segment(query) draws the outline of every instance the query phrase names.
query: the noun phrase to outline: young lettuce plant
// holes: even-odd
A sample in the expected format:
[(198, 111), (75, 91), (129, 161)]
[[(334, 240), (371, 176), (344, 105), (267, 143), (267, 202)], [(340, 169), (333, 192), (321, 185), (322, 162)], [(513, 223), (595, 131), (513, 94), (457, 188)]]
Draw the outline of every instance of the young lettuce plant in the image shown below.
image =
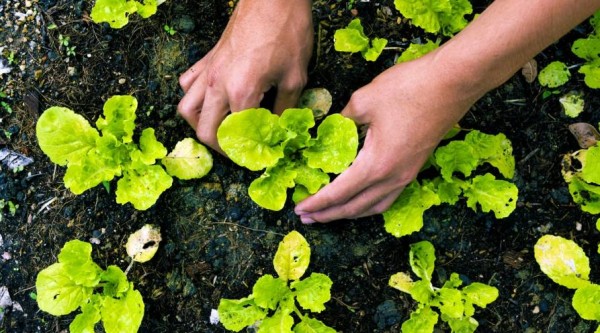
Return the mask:
[(334, 47), (336, 51), (353, 53), (360, 52), (364, 59), (368, 61), (376, 61), (387, 44), (387, 39), (381, 38), (375, 38), (371, 40), (365, 35), (360, 19), (357, 18), (352, 20), (346, 28), (336, 30), (334, 34)]
[[(327, 275), (319, 273), (313, 273), (305, 279), (301, 279), (308, 267), (310, 260), (310, 246), (300, 233), (293, 231), (286, 235), (280, 244), (273, 260), (273, 264), (278, 276), (266, 275), (259, 278), (253, 287), (251, 296), (240, 299), (221, 299), (218, 308), (219, 319), (226, 329), (237, 332), (249, 326), (257, 324), (259, 333), (282, 332), (294, 332), (298, 333), (309, 332), (335, 333), (335, 330), (327, 326), (322, 322), (303, 313), (300, 309), (318, 313), (325, 309), (325, 304), (330, 298), (331, 279)], [(296, 318), (301, 320), (295, 325)]]
[(148, 18), (156, 13), (158, 5), (164, 2), (166, 0), (142, 0), (138, 1), (134, 0), (96, 0), (94, 5), (90, 14), (91, 19), (96, 23), (100, 23), (105, 22), (109, 24), (111, 28), (119, 29), (126, 25), (129, 20), (129, 16), (137, 12), (142, 18)]
[[(600, 285), (589, 282), (589, 275), (591, 271), (589, 260), (582, 248), (572, 241), (559, 236), (545, 235), (538, 240), (534, 248), (534, 252), (535, 258), (541, 269), (546, 275), (556, 283), (570, 289), (576, 289), (572, 301), (572, 306), (581, 317), (586, 320), (592, 320), (600, 322)], [(600, 333), (600, 327), (598, 327), (595, 332)]]
[[(212, 157), (206, 148), (190, 138), (180, 141), (172, 152), (167, 155), (167, 149), (156, 139), (153, 128), (147, 128), (142, 131), (138, 143), (133, 142), (137, 104), (137, 100), (132, 96), (112, 96), (104, 105), (104, 116), (99, 118), (96, 123), (97, 129), (92, 127), (86, 119), (65, 107), (50, 107), (40, 117), (36, 126), (36, 133), (41, 150), (56, 164), (67, 167), (63, 182), (74, 194), (79, 194), (104, 182), (109, 182), (115, 177), (122, 177), (117, 181), (116, 202), (123, 204), (130, 202), (136, 209), (145, 210), (152, 206), (161, 194), (172, 185), (172, 175), (182, 179), (200, 178), (207, 174), (212, 167)], [(161, 161), (164, 166), (156, 165), (157, 160)]]
[[(504, 178), (511, 179), (514, 175), (515, 163), (511, 143), (504, 134), (490, 135), (474, 130), (467, 134), (463, 140), (454, 140), (444, 146), (437, 148), (430, 159), (430, 163), (439, 170), (440, 175), (432, 179), (416, 180), (410, 183), (387, 211), (383, 213), (386, 231), (397, 237), (405, 236), (420, 230), (423, 226), (423, 215), (425, 211), (433, 206), (445, 203), (453, 205), (462, 197), (467, 199), (467, 206), (475, 211), (480, 207), (483, 212), (493, 211), (496, 218), (504, 218), (510, 215), (515, 208), (518, 195), (518, 189), (514, 184), (506, 180), (498, 179), (490, 173), (472, 176), (473, 172), (481, 165), (488, 164), (497, 169)], [(462, 173), (462, 177), (457, 176)]]
[(579, 204), (583, 211), (593, 214), (600, 214), (600, 145), (597, 143), (586, 149), (581, 149), (573, 153), (564, 155), (562, 165), (562, 174), (564, 179), (568, 184), (569, 191), (575, 203)]
[[(127, 279), (127, 273), (133, 262), (144, 262), (152, 258), (160, 241), (160, 232), (148, 225), (131, 236), (127, 244), (128, 253), (132, 259), (130, 266), (125, 272), (115, 265), (108, 266), (106, 270), (101, 269), (91, 258), (92, 247), (90, 243), (77, 240), (70, 241), (65, 244), (58, 255), (58, 262), (40, 271), (36, 279), (37, 301), (39, 308), (43, 311), (56, 316), (66, 315), (80, 309), (80, 313), (76, 315), (69, 327), (70, 333), (87, 333), (94, 332), (96, 324), (102, 321), (104, 329), (107, 333), (134, 333), (138, 331), (144, 314), (144, 304), (143, 299), (139, 291), (134, 289), (134, 284)], [(140, 233), (149, 237), (139, 237)], [(132, 244), (142, 240), (142, 244)]]
[(464, 16), (472, 13), (472, 4), (467, 0), (451, 0), (429, 1), (403, 0), (395, 0), (394, 3), (397, 10), (405, 17), (411, 20), (413, 25), (417, 26), (429, 33), (441, 33), (445, 36), (451, 36), (463, 29), (468, 23)]
[(409, 294), (419, 304), (416, 310), (411, 313), (410, 318), (402, 324), (401, 329), (402, 333), (428, 333), (433, 332), (440, 316), (434, 309), (435, 307), (441, 314), (441, 319), (449, 325), (452, 332), (469, 333), (474, 332), (478, 326), (478, 322), (472, 317), (475, 312), (475, 305), (484, 308), (498, 298), (498, 290), (494, 287), (481, 283), (475, 282), (459, 289), (463, 282), (457, 273), (452, 273), (449, 280), (445, 282), (441, 288), (432, 286), (432, 277), (436, 259), (434, 246), (427, 240), (410, 245), (409, 260), (412, 271), (421, 280), (413, 281), (410, 275), (402, 272), (394, 274), (389, 281), (389, 286)]
[(316, 124), (311, 109), (287, 109), (279, 116), (263, 108), (254, 108), (231, 114), (222, 122), (217, 132), (218, 144), (232, 161), (253, 171), (267, 170), (250, 184), (248, 192), (253, 201), (262, 207), (272, 210), (281, 210), (286, 202), (288, 188), (296, 187), (292, 198), (296, 203), (316, 192), (330, 181), (328, 173), (340, 173), (346, 169), (356, 156), (358, 144), (357, 128), (353, 121), (338, 114), (328, 115), (317, 128), (317, 138), (312, 138), (309, 130)]

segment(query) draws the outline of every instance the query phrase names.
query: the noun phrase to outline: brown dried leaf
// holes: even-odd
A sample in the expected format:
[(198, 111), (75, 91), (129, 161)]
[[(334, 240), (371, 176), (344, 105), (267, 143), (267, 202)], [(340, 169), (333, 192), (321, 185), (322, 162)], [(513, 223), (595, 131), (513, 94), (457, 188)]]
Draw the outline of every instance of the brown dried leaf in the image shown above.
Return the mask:
[(569, 125), (569, 129), (578, 142), (579, 146), (584, 149), (586, 149), (597, 144), (598, 141), (600, 141), (600, 134), (593, 125), (586, 123), (576, 123)]
[(522, 68), (521, 72), (525, 79), (528, 83), (533, 83), (535, 80), (537, 76), (538, 72), (537, 67), (537, 63), (535, 59), (532, 59), (526, 63)]
[(300, 98), (299, 103), (299, 108), (308, 108), (312, 109), (315, 119), (318, 120), (324, 117), (329, 111), (331, 107), (332, 103), (332, 96), (328, 90), (324, 88), (314, 88), (305, 90)]

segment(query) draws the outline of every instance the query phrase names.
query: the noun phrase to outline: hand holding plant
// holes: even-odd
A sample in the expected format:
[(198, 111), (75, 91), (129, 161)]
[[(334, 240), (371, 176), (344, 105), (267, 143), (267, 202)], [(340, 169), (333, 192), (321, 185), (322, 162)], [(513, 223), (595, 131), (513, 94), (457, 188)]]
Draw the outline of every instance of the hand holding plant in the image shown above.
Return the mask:
[(274, 106), (275, 113), (280, 113), (285, 109), (295, 106), (307, 79), (306, 71), (312, 51), (313, 34), (312, 29), (311, 1), (305, 0), (294, 1), (284, 0), (241, 0), (237, 5), (227, 27), (217, 45), (205, 56), (180, 77), (180, 85), (186, 94), (179, 104), (178, 109), (183, 118), (194, 128), (199, 139), (214, 149), (219, 150), (216, 135), (217, 128), (229, 111), (234, 112), (258, 106), (265, 92), (274, 87), (278, 90)]

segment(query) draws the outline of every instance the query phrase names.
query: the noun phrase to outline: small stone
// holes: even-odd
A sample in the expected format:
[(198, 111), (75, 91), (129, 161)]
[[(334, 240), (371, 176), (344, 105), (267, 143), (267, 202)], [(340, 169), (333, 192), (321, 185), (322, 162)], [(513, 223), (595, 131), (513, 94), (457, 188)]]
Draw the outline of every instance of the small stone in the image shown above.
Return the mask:
[(124, 78), (122, 78), (118, 80), (118, 83), (121, 84), (125, 84), (126, 83), (126, 79)]
[(2, 259), (5, 261), (11, 260), (12, 259), (12, 255), (8, 252), (4, 252), (2, 255)]
[(533, 310), (532, 311), (533, 314), (537, 314), (540, 313), (540, 309), (539, 306), (535, 306)]
[(76, 75), (76, 71), (77, 72), (75, 67), (68, 67), (67, 70), (69, 76), (71, 76), (71, 77)]
[(582, 224), (580, 222), (576, 222), (576, 229), (577, 231), (581, 231), (582, 229)]

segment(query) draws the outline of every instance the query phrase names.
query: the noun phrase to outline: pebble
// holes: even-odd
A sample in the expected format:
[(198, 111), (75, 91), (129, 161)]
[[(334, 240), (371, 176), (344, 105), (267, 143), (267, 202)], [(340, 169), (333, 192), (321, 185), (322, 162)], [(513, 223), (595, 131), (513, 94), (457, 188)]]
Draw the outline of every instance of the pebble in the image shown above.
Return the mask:
[(124, 78), (122, 78), (118, 80), (118, 83), (121, 84), (125, 84), (126, 83), (126, 79)]

